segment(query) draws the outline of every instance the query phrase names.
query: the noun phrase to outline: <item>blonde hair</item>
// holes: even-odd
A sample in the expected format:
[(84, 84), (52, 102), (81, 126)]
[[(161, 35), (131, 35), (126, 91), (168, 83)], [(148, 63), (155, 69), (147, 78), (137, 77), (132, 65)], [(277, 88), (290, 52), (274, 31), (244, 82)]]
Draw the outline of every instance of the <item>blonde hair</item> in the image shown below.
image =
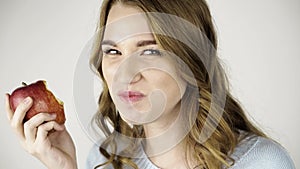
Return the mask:
[[(191, 155), (200, 164), (205, 168), (216, 169), (224, 165), (228, 167), (235, 162), (230, 156), (239, 141), (240, 131), (261, 136), (266, 136), (249, 121), (240, 105), (237, 101), (230, 93), (226, 76), (215, 51), (210, 53), (209, 57), (199, 58), (196, 53), (183, 43), (170, 37), (154, 34), (156, 42), (167, 51), (176, 53), (192, 72), (197, 84), (189, 83), (186, 92), (183, 97), (183, 106), (192, 107), (187, 114), (192, 114), (191, 111), (195, 111), (195, 105), (199, 105), (195, 123), (189, 122), (192, 127), (185, 139), (188, 147), (186, 154)], [(131, 127), (122, 119), (117, 111), (109, 93), (108, 88), (102, 73), (101, 60), (99, 63), (99, 58), (101, 58), (102, 52), (100, 46), (103, 36), (103, 31), (100, 31), (106, 24), (107, 17), (111, 7), (116, 3), (120, 3), (138, 8), (145, 12), (156, 12), (174, 15), (184, 19), (195, 25), (204, 34), (211, 44), (214, 49), (217, 49), (217, 37), (214, 28), (211, 15), (207, 3), (203, 0), (173, 0), (169, 2), (165, 0), (104, 0), (102, 6), (95, 44), (94, 52), (91, 58), (91, 64), (97, 71), (103, 81), (103, 90), (99, 99), (99, 110), (94, 117), (94, 120), (106, 136), (105, 140), (99, 148), (99, 150), (108, 160), (108, 161), (95, 167), (104, 166), (108, 164), (112, 164), (114, 168), (120, 168), (127, 164), (137, 169), (137, 165), (128, 157), (124, 157), (116, 153), (117, 145), (114, 140), (115, 132), (118, 132), (126, 136), (140, 138), (145, 137), (144, 132), (141, 126), (135, 126)], [(217, 84), (217, 89), (225, 92), (226, 99), (222, 115), (216, 128), (210, 137), (203, 143), (199, 137), (203, 126), (209, 114), (214, 118), (217, 118), (218, 112), (211, 108), (213, 98), (211, 82)], [(182, 29), (181, 24), (174, 30), (158, 19), (147, 14), (150, 26), (152, 30), (168, 34), (167, 31), (175, 31)], [(197, 88), (200, 93), (196, 93), (201, 97), (193, 100), (195, 94), (188, 88)], [(211, 70), (206, 70), (203, 62), (210, 63)], [(110, 122), (114, 130), (111, 132), (106, 122)], [(190, 75), (182, 75), (188, 81)], [(187, 34), (182, 33), (182, 36), (189, 38)], [(105, 151), (109, 146), (112, 152)], [(211, 71), (213, 76), (208, 76)], [(175, 33), (179, 34), (182, 32), (178, 31)], [(131, 151), (136, 150), (131, 147)], [(211, 123), (209, 126), (213, 128)]]

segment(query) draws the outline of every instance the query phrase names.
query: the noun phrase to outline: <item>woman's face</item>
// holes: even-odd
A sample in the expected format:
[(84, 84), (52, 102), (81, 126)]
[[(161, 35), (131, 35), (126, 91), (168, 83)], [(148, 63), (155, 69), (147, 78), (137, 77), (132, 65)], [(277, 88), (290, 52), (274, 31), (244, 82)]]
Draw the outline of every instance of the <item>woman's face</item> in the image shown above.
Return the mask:
[(179, 112), (181, 98), (186, 88), (186, 82), (180, 78), (175, 66), (174, 60), (171, 55), (167, 54), (163, 50), (156, 42), (147, 22), (145, 15), (139, 9), (118, 3), (112, 6), (109, 12), (103, 39), (101, 46), (103, 54), (102, 61), (102, 69), (105, 80), (109, 88), (110, 94), (122, 118), (126, 121), (132, 124), (142, 124), (151, 123), (160, 120), (173, 120)]

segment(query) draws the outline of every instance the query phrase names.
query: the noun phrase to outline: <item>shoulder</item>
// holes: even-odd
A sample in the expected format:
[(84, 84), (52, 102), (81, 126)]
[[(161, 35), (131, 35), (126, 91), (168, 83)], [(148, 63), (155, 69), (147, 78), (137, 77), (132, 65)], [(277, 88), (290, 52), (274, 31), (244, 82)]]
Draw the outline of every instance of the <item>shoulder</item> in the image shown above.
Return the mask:
[(247, 169), (253, 169), (251, 168), (260, 169), (270, 168), (275, 169), (295, 169), (293, 162), (290, 157), (286, 150), (280, 145), (274, 141), (270, 139), (262, 137), (251, 135), (253, 136), (249, 136), (242, 140), (236, 148), (231, 156), (235, 160), (235, 164), (232, 167), (232, 169), (242, 168)]

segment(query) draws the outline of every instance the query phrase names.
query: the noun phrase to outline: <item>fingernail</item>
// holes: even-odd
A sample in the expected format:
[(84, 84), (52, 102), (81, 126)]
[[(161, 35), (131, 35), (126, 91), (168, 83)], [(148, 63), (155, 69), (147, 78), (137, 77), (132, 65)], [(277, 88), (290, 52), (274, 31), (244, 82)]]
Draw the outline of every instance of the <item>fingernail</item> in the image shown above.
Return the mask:
[(31, 100), (31, 98), (30, 97), (26, 97), (24, 100), (25, 105), (26, 104), (30, 104)]
[(54, 113), (52, 114), (51, 115), (52, 118), (56, 118), (56, 114)]

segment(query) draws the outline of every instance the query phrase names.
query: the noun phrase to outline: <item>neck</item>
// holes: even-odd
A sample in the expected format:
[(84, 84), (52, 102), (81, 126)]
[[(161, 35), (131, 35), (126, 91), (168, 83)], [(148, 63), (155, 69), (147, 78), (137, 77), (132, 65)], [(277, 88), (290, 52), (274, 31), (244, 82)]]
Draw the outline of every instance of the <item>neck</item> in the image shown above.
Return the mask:
[[(149, 158), (153, 164), (155, 164), (158, 168), (165, 169), (193, 169), (194, 167), (199, 165), (197, 161), (193, 158), (191, 152), (187, 146), (188, 146), (185, 139), (179, 143), (171, 149), (160, 154), (153, 155), (149, 157)], [(147, 146), (146, 149), (148, 149), (151, 147)]]
[(183, 142), (181, 142), (170, 150), (161, 154), (150, 157), (150, 159), (154, 164), (160, 168), (165, 169), (174, 169), (179, 168), (177, 169), (184, 168), (188, 168), (187, 165), (187, 161), (185, 155), (185, 143)]
[(179, 115), (180, 108), (180, 104), (177, 104), (174, 109), (167, 111), (166, 109), (158, 119), (150, 123), (146, 124), (143, 125), (143, 126), (145, 133), (146, 138), (149, 138), (158, 136), (166, 132), (171, 126), (175, 124), (177, 119)]
[(171, 113), (164, 113), (165, 115), (164, 117), (160, 117), (159, 120), (149, 124), (143, 125), (144, 129), (146, 138), (146, 142), (144, 142), (144, 149), (147, 155), (153, 163), (157, 166), (161, 168), (166, 169), (173, 168), (171, 169), (192, 168), (188, 166), (196, 166), (192, 164), (188, 164), (193, 160), (186, 160), (191, 159), (190, 155), (186, 156), (187, 152), (186, 142), (185, 138), (184, 129), (184, 125), (183, 120), (180, 119), (179, 114), (179, 108), (178, 111), (174, 111)]

